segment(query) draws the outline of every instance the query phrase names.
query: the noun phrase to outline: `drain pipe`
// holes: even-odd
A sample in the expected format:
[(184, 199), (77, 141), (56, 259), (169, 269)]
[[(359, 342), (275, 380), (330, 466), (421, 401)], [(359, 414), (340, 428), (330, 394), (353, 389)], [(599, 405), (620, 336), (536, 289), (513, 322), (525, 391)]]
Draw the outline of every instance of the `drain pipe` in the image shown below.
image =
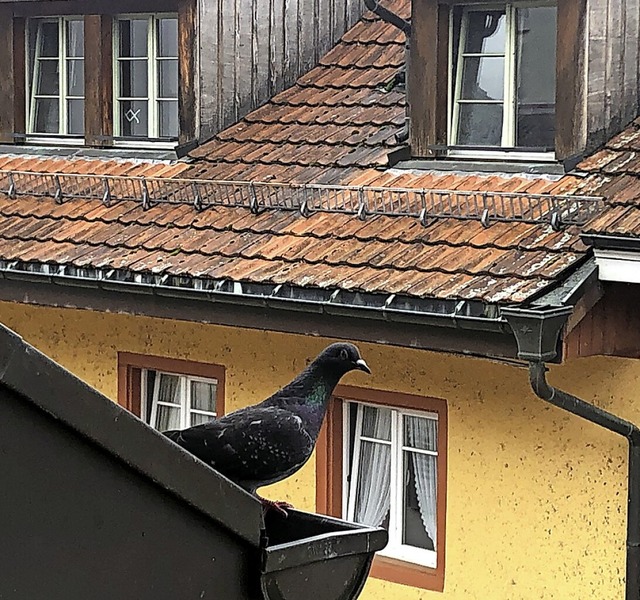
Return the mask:
[(537, 309), (507, 308), (501, 311), (514, 332), (518, 348), (518, 357), (529, 361), (529, 375), (532, 388), (538, 397), (571, 413), (625, 437), (629, 442), (628, 487), (626, 585), (625, 600), (640, 600), (640, 429), (635, 425), (570, 394), (552, 386), (547, 382), (545, 361), (556, 358), (560, 333), (573, 308), (562, 306)]

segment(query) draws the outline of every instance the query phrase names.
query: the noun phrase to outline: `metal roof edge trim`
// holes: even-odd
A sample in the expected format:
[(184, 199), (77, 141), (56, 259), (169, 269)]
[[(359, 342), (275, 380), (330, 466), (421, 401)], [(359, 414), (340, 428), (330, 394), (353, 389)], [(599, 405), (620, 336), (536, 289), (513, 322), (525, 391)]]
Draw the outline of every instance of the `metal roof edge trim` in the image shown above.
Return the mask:
[(0, 382), (75, 432), (103, 449), (120, 461), (182, 500), (206, 516), (214, 520), (255, 547), (259, 549), (262, 524), (262, 508), (259, 502), (246, 492), (154, 430), (132, 414), (87, 384), (29, 344), (12, 330), (0, 323)]
[[(390, 306), (397, 296), (393, 294), (379, 294), (380, 300), (387, 299), (378, 306), (370, 306), (342, 303), (335, 301), (340, 292), (351, 293), (347, 290), (318, 290), (330, 294), (328, 301), (273, 296), (274, 288), (282, 287), (271, 284), (251, 284), (253, 289), (262, 289), (264, 294), (242, 292), (242, 283), (225, 280), (219, 281), (241, 291), (226, 291), (219, 289), (202, 289), (168, 285), (164, 283), (121, 281), (107, 278), (73, 276), (55, 273), (32, 272), (7, 265), (7, 261), (0, 261), (0, 276), (7, 279), (15, 279), (36, 282), (46, 282), (56, 285), (88, 287), (116, 291), (126, 290), (133, 293), (180, 298), (187, 298), (217, 302), (308, 312), (338, 316), (349, 316), (393, 322), (398, 322), (501, 333), (511, 333), (506, 320), (500, 316), (497, 305), (482, 304), (485, 311), (497, 313), (498, 317), (465, 315), (459, 311), (473, 302), (436, 299), (428, 299), (443, 308), (443, 312), (410, 310)], [(299, 287), (294, 289), (309, 292), (310, 288)], [(43, 263), (31, 263), (36, 265), (49, 266)], [(453, 311), (446, 309), (453, 305)], [(107, 269), (109, 273), (115, 270)]]
[(640, 251), (640, 238), (636, 237), (604, 234), (583, 233), (579, 235), (584, 243), (597, 249), (619, 250), (636, 251)]

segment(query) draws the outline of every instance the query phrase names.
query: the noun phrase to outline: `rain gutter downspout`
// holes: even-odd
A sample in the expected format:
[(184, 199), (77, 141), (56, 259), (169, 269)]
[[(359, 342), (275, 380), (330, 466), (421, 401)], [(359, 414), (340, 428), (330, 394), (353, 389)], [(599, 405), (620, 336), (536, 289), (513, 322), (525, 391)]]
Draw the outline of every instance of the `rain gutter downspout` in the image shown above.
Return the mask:
[(551, 385), (547, 382), (545, 361), (556, 357), (559, 337), (569, 315), (573, 311), (572, 307), (561, 306), (537, 309), (508, 308), (501, 311), (513, 330), (518, 346), (518, 357), (528, 361), (530, 384), (535, 394), (542, 399), (573, 414), (625, 437), (629, 444), (627, 530), (626, 555), (626, 587), (625, 600), (640, 600), (640, 430), (636, 425), (591, 404)]

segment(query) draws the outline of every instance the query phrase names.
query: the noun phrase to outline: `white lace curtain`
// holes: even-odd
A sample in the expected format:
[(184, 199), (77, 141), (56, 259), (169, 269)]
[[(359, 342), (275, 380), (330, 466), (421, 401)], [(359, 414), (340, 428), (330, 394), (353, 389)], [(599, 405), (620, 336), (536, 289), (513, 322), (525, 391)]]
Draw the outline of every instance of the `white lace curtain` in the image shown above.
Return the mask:
[[(153, 404), (152, 409), (152, 426), (161, 431), (180, 428), (181, 424), (180, 389), (179, 380), (178, 376), (162, 373), (156, 375), (152, 400)], [(168, 406), (162, 403), (172, 404), (177, 406)]]
[[(415, 478), (415, 488), (422, 522), (435, 547), (437, 532), (437, 457), (433, 455), (412, 452), (411, 455)], [(408, 439), (409, 445), (416, 448), (437, 449), (437, 421), (433, 419), (411, 417), (407, 419)]]
[[(360, 444), (358, 476), (356, 491), (355, 508), (353, 520), (359, 523), (372, 526), (380, 526), (383, 522), (390, 509), (390, 478), (391, 448), (389, 444), (371, 442), (363, 440)], [(360, 431), (356, 432), (357, 437), (361, 436), (365, 427), (370, 437), (378, 439), (388, 439), (391, 428), (391, 411), (384, 409), (375, 409), (359, 405), (358, 410), (364, 413), (358, 420), (360, 424)]]

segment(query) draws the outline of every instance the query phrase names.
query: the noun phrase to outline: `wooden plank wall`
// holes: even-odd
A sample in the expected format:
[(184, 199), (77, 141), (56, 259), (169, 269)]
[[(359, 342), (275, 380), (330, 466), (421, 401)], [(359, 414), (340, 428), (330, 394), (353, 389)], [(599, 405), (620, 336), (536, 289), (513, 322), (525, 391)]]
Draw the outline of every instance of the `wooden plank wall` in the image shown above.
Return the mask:
[(296, 79), (316, 65), (319, 60), (360, 17), (365, 8), (362, 0), (199, 0), (200, 24), (199, 38), (200, 90), (200, 139), (204, 140), (223, 128), (232, 124), (279, 92), (294, 83)]
[(640, 38), (640, 0), (588, 0), (588, 18), (589, 36), (587, 44), (588, 69), (587, 84), (587, 114), (588, 148), (595, 148), (620, 130), (638, 115), (640, 74), (638, 38)]

